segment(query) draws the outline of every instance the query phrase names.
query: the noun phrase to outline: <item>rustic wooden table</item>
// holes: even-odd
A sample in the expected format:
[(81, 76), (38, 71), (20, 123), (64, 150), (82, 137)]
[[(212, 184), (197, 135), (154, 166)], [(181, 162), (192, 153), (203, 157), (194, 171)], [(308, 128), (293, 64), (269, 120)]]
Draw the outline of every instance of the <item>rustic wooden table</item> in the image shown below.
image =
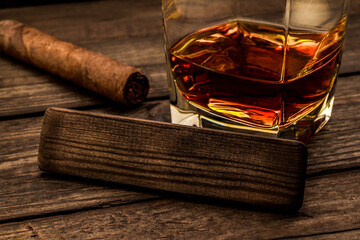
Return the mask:
[(164, 61), (160, 0), (115, 1), (81, 1), (69, 3), (0, 9), (0, 19), (16, 19), (55, 36), (141, 68), (150, 80), (151, 88), (147, 101), (135, 109), (126, 109), (115, 103), (54, 76), (3, 54), (0, 57), (0, 239), (55, 239), (59, 238), (152, 239), (164, 238), (173, 239), (360, 239), (360, 66), (359, 62), (360, 54), (359, 40), (360, 34), (360, 1), (355, 0), (352, 4), (347, 37), (332, 119), (308, 146), (309, 155), (304, 204), (297, 214), (289, 214), (268, 212), (190, 197), (178, 196), (125, 186), (45, 173), (38, 169), (37, 158), (39, 136), (44, 110), (51, 106), (56, 106), (170, 122), (168, 94)]

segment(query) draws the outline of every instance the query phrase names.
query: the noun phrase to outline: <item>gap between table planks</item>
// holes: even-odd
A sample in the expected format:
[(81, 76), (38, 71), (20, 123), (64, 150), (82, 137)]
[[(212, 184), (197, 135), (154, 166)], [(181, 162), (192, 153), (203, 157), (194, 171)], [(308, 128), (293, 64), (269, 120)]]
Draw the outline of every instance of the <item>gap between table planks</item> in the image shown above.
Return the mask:
[(354, 233), (358, 234), (360, 227), (360, 200), (358, 190), (360, 179), (360, 171), (351, 171), (346, 174), (332, 174), (309, 179), (306, 185), (304, 206), (299, 213), (294, 215), (280, 214), (268, 212), (260, 212), (255, 209), (246, 210), (240, 206), (227, 205), (223, 203), (211, 203), (196, 199), (189, 198), (163, 199), (125, 205), (106, 207), (104, 208), (57, 215), (48, 217), (28, 220), (20, 222), (8, 223), (0, 225), (0, 238), (5, 239), (13, 237), (26, 238), (35, 235), (40, 238), (52, 239), (60, 235), (67, 239), (76, 237), (82, 239), (101, 237), (108, 239), (121, 238), (136, 239), (140, 236), (145, 239), (171, 238), (176, 235), (181, 239), (266, 239), (290, 238), (325, 235), (331, 233), (338, 233), (337, 237), (341, 239)]

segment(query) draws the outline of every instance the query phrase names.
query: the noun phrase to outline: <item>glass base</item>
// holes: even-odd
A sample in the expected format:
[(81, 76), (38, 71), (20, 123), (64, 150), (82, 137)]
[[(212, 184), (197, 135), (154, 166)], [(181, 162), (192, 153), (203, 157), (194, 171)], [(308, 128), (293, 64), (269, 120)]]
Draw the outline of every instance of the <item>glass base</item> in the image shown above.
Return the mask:
[(181, 107), (187, 110), (183, 110), (176, 106), (171, 104), (170, 106), (172, 123), (187, 125), (192, 126), (205, 127), (217, 129), (233, 131), (264, 136), (276, 137), (297, 140), (306, 143), (327, 123), (330, 118), (334, 100), (334, 96), (329, 99), (327, 99), (321, 104), (293, 124), (286, 127), (285, 128), (277, 127), (270, 129), (264, 129), (236, 122), (195, 107), (188, 103), (186, 104), (182, 103), (182, 105), (187, 105)]

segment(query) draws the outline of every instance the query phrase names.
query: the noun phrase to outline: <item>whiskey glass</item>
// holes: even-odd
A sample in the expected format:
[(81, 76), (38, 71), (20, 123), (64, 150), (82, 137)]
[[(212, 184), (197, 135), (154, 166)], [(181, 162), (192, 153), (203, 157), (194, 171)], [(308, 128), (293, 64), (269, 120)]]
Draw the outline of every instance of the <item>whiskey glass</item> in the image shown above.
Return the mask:
[(261, 134), (307, 142), (324, 126), (331, 116), (334, 99), (334, 92), (341, 59), (350, 0), (177, 0), (163, 0), (162, 4), (167, 70), (170, 97), (172, 122), (187, 125), (224, 129), (254, 134)]

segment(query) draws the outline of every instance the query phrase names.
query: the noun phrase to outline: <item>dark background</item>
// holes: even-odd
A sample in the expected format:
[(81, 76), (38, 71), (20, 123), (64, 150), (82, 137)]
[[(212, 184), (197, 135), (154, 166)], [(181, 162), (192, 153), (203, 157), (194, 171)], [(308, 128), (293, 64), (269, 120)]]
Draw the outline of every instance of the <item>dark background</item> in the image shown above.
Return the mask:
[(5, 1), (1, 1), (0, 4), (0, 8), (13, 8), (25, 6), (44, 5), (48, 5), (60, 3), (77, 2), (82, 2), (85, 0), (26, 0), (7, 0)]

